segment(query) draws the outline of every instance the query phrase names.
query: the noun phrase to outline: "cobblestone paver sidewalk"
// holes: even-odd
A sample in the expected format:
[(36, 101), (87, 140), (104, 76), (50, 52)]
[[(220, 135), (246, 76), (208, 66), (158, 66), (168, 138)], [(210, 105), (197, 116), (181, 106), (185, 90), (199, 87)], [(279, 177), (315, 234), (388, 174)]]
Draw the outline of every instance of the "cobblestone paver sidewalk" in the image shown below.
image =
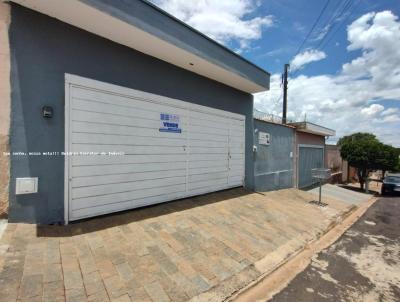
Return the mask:
[(325, 231), (335, 218), (349, 207), (339, 202), (332, 202), (324, 209), (307, 203), (310, 196), (296, 190), (285, 190), (264, 195), (256, 193), (250, 193), (242, 189), (235, 189), (94, 219), (65, 226), (40, 226), (25, 224), (9, 224), (0, 242), (0, 301), (153, 301), (222, 300), (263, 273), (256, 264), (283, 247), (288, 255)]

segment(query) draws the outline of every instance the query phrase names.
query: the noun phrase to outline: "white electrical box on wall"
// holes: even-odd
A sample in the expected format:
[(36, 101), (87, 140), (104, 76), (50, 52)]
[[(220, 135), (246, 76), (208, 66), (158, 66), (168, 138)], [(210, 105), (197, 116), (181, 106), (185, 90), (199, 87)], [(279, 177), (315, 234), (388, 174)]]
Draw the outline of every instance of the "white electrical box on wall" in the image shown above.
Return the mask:
[(262, 145), (270, 145), (270, 134), (265, 132), (261, 132), (260, 130), (259, 134), (258, 139), (259, 144)]
[(38, 178), (36, 177), (31, 177), (27, 178), (16, 178), (16, 193), (17, 195), (22, 194), (26, 194), (37, 193), (38, 191)]

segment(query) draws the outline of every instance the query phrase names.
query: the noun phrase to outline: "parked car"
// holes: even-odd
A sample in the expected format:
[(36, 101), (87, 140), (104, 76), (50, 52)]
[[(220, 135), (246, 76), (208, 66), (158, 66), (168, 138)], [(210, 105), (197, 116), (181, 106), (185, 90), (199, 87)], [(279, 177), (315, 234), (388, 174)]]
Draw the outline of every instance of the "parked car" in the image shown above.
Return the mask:
[(400, 194), (400, 174), (390, 174), (386, 176), (383, 181), (381, 192), (382, 195), (391, 194)]

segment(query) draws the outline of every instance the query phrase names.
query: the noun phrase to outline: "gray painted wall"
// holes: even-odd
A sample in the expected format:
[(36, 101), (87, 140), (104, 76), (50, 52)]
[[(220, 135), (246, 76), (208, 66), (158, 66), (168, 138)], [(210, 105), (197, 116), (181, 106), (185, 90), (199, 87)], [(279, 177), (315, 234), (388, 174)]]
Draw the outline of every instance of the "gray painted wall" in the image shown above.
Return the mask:
[[(277, 124), (261, 121), (254, 119), (254, 143), (257, 147), (257, 151), (254, 155), (254, 171), (255, 175), (254, 180), (254, 188), (258, 191), (267, 191), (293, 187), (293, 159), (290, 155), (291, 151), (293, 157), (294, 145), (294, 140), (295, 130), (289, 127)], [(270, 145), (259, 145), (258, 134), (260, 131), (270, 133)]]
[[(253, 161), (252, 156), (253, 134), (253, 96), (234, 89), (112, 42), (28, 9), (12, 3), (10, 32), (11, 58), (12, 112), (10, 135), (11, 152), (31, 152), (64, 151), (64, 72), (149, 92), (246, 115), (246, 187), (253, 188)], [(64, 158), (60, 156), (45, 157), (41, 156), (12, 156), (11, 161), (10, 203), (9, 218), (11, 222), (27, 222), (50, 223), (64, 222)], [(39, 177), (39, 193), (27, 195), (15, 195), (15, 177)], [(54, 118), (45, 120), (41, 115), (42, 105), (51, 105), (54, 109)]]

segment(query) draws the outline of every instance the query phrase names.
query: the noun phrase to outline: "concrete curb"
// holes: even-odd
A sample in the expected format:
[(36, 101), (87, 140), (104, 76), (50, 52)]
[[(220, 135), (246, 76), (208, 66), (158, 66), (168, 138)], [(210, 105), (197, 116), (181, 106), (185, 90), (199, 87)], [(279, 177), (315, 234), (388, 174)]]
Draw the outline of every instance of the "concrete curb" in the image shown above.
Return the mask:
[(359, 219), (378, 198), (372, 197), (360, 206), (351, 206), (345, 211), (339, 214), (328, 226), (326, 230), (317, 237), (309, 241), (305, 245), (289, 255), (273, 267), (265, 271), (256, 279), (234, 293), (222, 301), (234, 301), (238, 302), (245, 301), (266, 301), (272, 298), (272, 296), (281, 290), (299, 273), (305, 269), (310, 262), (312, 256), (334, 243), (345, 231)]

